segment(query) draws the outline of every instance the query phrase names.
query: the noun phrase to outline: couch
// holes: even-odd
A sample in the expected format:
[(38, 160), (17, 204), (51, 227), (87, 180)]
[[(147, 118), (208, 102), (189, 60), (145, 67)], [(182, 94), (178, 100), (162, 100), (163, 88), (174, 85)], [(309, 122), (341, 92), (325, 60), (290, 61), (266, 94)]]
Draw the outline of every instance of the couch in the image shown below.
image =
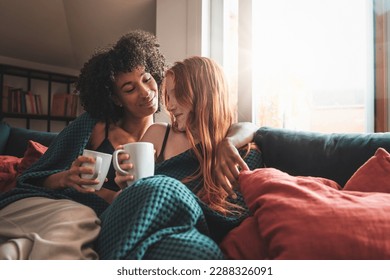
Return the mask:
[(242, 172), (238, 181), (247, 204), (253, 215), (246, 219), (237, 227), (228, 233), (220, 245), (227, 257), (234, 259), (390, 259), (390, 153), (390, 133), (357, 133), (353, 134), (333, 133), (319, 133), (262, 127), (256, 133), (255, 140), (262, 153), (264, 167), (251, 171)]
[(4, 122), (0, 122), (0, 192), (4, 192), (16, 186), (16, 177), (22, 173), (26, 169), (42, 155), (46, 151), (47, 147), (56, 137), (57, 133), (51, 132), (43, 132), (14, 127), (11, 126)]
[(40, 143), (43, 145), (48, 146), (54, 140), (58, 133), (52, 132), (43, 132), (21, 128), (13, 127), (8, 124), (4, 122), (0, 122), (0, 155), (8, 155), (18, 157), (23, 157), (28, 145), (30, 139), (31, 140)]
[[(253, 215), (246, 219), (236, 228), (229, 232), (220, 245), (227, 257), (231, 259), (390, 259), (390, 191), (390, 133), (320, 133), (263, 127), (256, 132), (254, 141), (261, 150), (264, 164), (263, 168), (242, 172), (239, 179), (241, 190)], [(35, 158), (29, 159), (28, 164), (32, 163), (56, 137), (57, 133), (39, 132), (10, 126), (5, 123), (0, 123), (0, 157), (4, 163), (6, 157), (19, 158), (19, 165), (32, 151), (36, 154)], [(0, 166), (0, 173), (5, 171)]]
[(279, 169), (293, 175), (316, 176), (331, 179), (344, 186), (347, 181), (362, 164), (366, 162), (376, 151), (380, 147), (390, 151), (390, 133), (333, 133), (329, 134), (263, 127), (258, 130), (255, 136), (255, 141), (261, 149), (264, 163), (267, 167), (271, 167)]

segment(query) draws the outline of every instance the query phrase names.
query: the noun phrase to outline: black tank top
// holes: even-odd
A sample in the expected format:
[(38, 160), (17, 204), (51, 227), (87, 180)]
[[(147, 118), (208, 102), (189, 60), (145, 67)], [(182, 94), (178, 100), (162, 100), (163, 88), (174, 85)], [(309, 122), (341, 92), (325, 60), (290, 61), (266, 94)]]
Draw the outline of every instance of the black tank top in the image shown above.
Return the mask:
[(162, 145), (160, 153), (156, 160), (156, 163), (160, 163), (165, 160), (164, 152), (165, 150), (166, 144), (170, 130), (170, 124), (167, 124), (167, 126), (165, 134)]

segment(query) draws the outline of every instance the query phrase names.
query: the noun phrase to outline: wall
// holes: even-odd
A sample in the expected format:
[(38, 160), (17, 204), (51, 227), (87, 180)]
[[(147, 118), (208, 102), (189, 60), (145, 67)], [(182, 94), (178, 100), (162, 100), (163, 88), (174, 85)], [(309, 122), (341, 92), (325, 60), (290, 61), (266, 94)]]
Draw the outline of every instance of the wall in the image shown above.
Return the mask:
[[(170, 64), (182, 60), (187, 57), (194, 55), (209, 55), (209, 38), (208, 33), (209, 18), (201, 15), (208, 14), (208, 9), (209, 5), (207, 0), (157, 0), (156, 4), (156, 35), (161, 46), (161, 49)], [(156, 115), (156, 121), (170, 121), (167, 113), (164, 111)]]
[[(210, 18), (209, 14), (210, 0), (156, 0), (156, 35), (161, 45), (161, 49), (166, 56), (168, 62), (171, 63), (193, 55), (200, 55), (209, 56), (210, 52)], [(78, 75), (78, 70), (71, 69), (35, 63), (27, 61), (19, 60), (0, 56), (0, 63), (9, 64), (25, 67), (73, 75)], [(166, 112), (156, 113), (156, 121), (170, 121)]]
[(209, 18), (201, 15), (203, 10), (207, 15), (209, 3), (205, 0), (157, 0), (156, 23), (156, 35), (161, 45), (162, 51), (166, 55), (168, 62), (172, 63), (193, 55), (207, 55), (209, 51), (208, 42), (208, 30)]
[[(161, 46), (162, 50), (170, 63), (180, 60), (193, 55), (200, 55), (210, 57), (214, 59), (223, 66), (223, 60), (222, 56), (223, 50), (223, 18), (224, 0), (157, 0), (156, 5), (156, 34)], [(238, 121), (252, 121), (252, 114), (251, 77), (251, 69), (247, 66), (251, 65), (251, 60), (248, 51), (251, 47), (250, 34), (247, 32), (240, 32), (239, 41), (239, 65), (238, 92), (240, 96), (238, 99)], [(247, 16), (251, 14), (251, 0), (240, 0), (240, 18), (242, 19), (239, 24), (241, 30), (250, 30), (251, 18)]]

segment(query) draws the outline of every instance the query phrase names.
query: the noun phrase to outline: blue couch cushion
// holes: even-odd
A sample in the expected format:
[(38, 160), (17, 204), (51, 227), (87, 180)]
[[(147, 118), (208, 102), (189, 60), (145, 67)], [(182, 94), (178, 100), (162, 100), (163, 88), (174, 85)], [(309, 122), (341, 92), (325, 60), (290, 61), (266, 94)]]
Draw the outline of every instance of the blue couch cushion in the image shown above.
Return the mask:
[(9, 134), (8, 140), (2, 154), (8, 155), (12, 155), (18, 157), (23, 157), (25, 151), (27, 147), (28, 141), (31, 140), (38, 142), (48, 147), (55, 138), (58, 133), (52, 132), (44, 132), (32, 130), (21, 128), (11, 127)]
[(0, 122), (0, 154), (4, 154), (5, 150), (5, 149), (10, 132), (11, 128), (10, 127), (7, 123), (3, 122)]
[(311, 176), (322, 177), (334, 180), (343, 187), (347, 181), (361, 165), (374, 155), (377, 149), (381, 147), (390, 152), (390, 133), (321, 133), (283, 129), (278, 128), (262, 127), (255, 133), (255, 141), (262, 152), (264, 162), (265, 166), (279, 169), (292, 175)]

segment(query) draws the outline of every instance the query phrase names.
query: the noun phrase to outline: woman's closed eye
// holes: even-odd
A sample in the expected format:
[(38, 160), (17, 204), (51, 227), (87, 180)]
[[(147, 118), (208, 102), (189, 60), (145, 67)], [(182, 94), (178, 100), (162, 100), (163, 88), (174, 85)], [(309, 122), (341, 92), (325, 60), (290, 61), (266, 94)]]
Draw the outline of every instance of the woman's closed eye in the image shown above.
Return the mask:
[(136, 81), (129, 81), (124, 84), (121, 88), (122, 92), (128, 94), (130, 94), (137, 90), (137, 88), (144, 87), (140, 85), (142, 84), (146, 84), (150, 83), (154, 81), (152, 76), (151, 74), (146, 72), (147, 73), (143, 73), (140, 77), (140, 80)]
[(124, 89), (123, 87), (123, 92), (128, 93), (132, 93), (133, 92), (135, 88), (133, 87), (125, 87)]

